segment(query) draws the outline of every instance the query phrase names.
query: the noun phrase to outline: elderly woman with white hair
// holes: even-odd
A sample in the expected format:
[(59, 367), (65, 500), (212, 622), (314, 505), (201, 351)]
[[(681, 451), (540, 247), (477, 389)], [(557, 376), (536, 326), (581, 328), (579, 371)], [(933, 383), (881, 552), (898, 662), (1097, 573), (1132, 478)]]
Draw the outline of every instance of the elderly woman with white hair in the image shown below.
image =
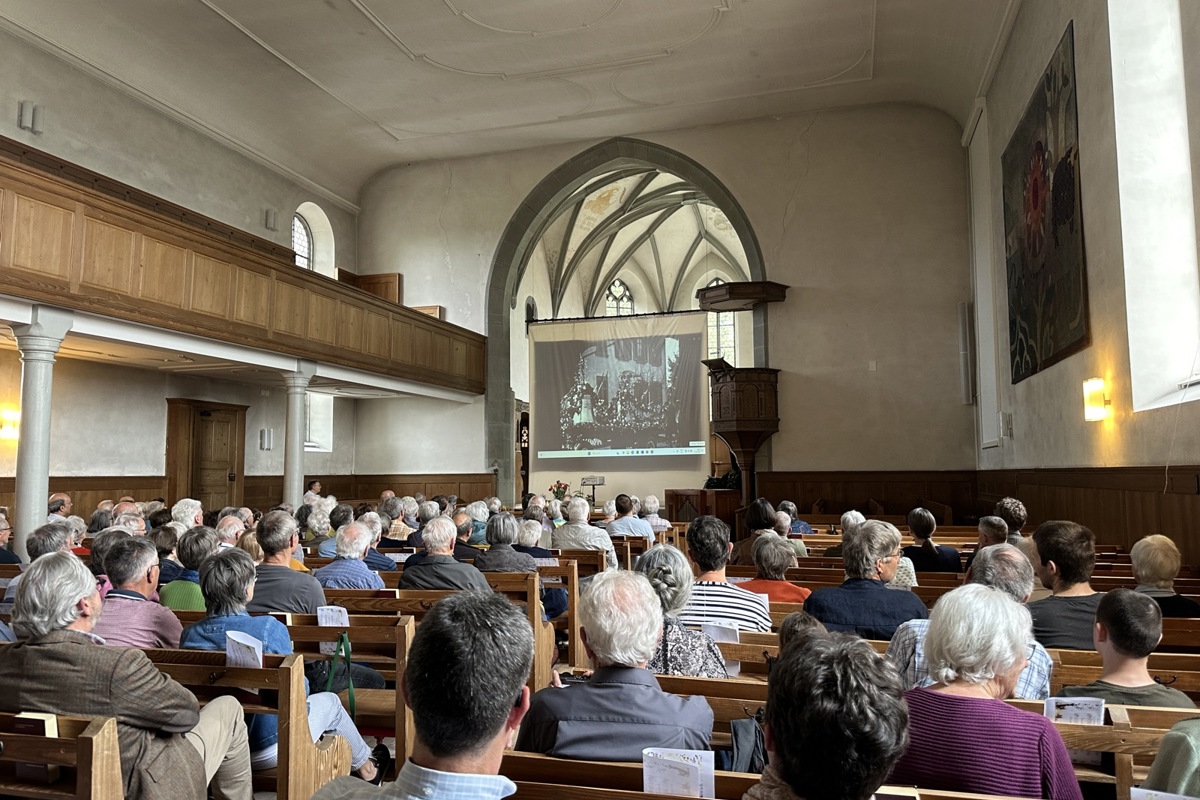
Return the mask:
[[(904, 695), (910, 712), (910, 746), (893, 770), (890, 782), (927, 789), (1065, 800), (1079, 800), (1082, 796), (1068, 752), (1053, 723), (1044, 716), (1007, 705), (1003, 700), (1011, 696), (1018, 678), (1026, 664), (1032, 625), (1029, 611), (1003, 591), (973, 583), (945, 594), (934, 608), (925, 642), (925, 654), (934, 685), (910, 690)], [(998, 758), (980, 757), (979, 731), (987, 731), (988, 740), (1002, 744), (1003, 756)]]
[(901, 535), (896, 527), (884, 521), (872, 520), (863, 523), (844, 535), (843, 562), (847, 578), (840, 586), (822, 588), (814, 591), (805, 603), (805, 610), (820, 621), (831, 631), (856, 633), (864, 638), (876, 640), (890, 640), (899, 626), (912, 619), (926, 618), (929, 613), (920, 598), (910, 592), (889, 591), (887, 585), (895, 576), (900, 556)]
[(1137, 585), (1135, 591), (1152, 597), (1160, 607), (1163, 617), (1180, 617), (1191, 618), (1200, 617), (1200, 604), (1175, 592), (1173, 583), (1181, 568), (1181, 554), (1175, 543), (1167, 536), (1156, 534), (1142, 538), (1134, 544), (1130, 552), (1133, 575)]
[(644, 520), (650, 524), (653, 531), (658, 532), (670, 530), (671, 526), (670, 522), (662, 518), (659, 514), (661, 507), (660, 501), (655, 494), (648, 494), (641, 500), (641, 507)]
[(487, 523), (492, 515), (484, 501), (474, 501), (466, 506), (464, 510), (470, 517), (472, 521), (471, 535), (467, 542), (468, 545), (475, 546), (485, 544), (487, 540)]
[(847, 536), (867, 521), (862, 513), (852, 509), (842, 514), (840, 518), (840, 526), (842, 541), (826, 549), (823, 554), (826, 557), (841, 557)]
[(659, 544), (645, 551), (635, 562), (633, 570), (646, 576), (660, 601), (663, 615), (663, 634), (647, 668), (658, 674), (716, 678), (728, 678), (723, 658), (713, 639), (705, 633), (688, 629), (678, 621), (678, 616), (692, 595), (693, 577), (690, 563), (685, 555), (674, 546)]

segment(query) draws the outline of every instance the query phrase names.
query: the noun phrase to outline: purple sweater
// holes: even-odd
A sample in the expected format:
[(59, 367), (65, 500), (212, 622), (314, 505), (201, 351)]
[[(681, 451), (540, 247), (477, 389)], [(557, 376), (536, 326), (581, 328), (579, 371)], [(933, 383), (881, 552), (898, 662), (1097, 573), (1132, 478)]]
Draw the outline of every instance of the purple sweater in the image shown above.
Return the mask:
[(1082, 800), (1081, 791), (1065, 745), (1049, 719), (1008, 705), (998, 700), (957, 697), (919, 688), (904, 693), (910, 712), (910, 746), (894, 768), (887, 783), (916, 786), (932, 790), (945, 790), (1060, 800)]

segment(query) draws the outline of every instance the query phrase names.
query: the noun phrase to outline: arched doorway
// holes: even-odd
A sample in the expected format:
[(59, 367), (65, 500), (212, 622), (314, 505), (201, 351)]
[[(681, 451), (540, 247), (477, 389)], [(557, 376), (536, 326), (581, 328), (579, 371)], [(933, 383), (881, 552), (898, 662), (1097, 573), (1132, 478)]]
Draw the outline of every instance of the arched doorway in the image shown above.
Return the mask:
[[(602, 143), (574, 156), (543, 179), (527, 196), (507, 224), (494, 258), (488, 290), (489, 359), (485, 405), (488, 461), (496, 472), (498, 491), (506, 502), (517, 475), (514, 455), (516, 398), (512, 389), (511, 326), (519, 301), (516, 291), (535, 247), (568, 204), (578, 200), (579, 192), (600, 175), (632, 178), (658, 170), (679, 177), (693, 197), (683, 198), (683, 202), (701, 202), (719, 209), (740, 246), (742, 268), (750, 280), (766, 280), (760, 245), (740, 205), (712, 173), (680, 152), (649, 142), (619, 137)], [(767, 364), (766, 307), (761, 305), (752, 315), (753, 362), (758, 366)]]

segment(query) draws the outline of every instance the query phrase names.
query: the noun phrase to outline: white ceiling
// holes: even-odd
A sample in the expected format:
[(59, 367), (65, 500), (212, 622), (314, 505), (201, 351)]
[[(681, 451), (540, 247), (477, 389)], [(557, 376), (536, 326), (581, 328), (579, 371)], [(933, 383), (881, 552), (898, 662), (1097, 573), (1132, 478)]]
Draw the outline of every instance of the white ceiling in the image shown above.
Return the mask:
[(909, 101), (941, 109), (963, 124), (997, 59), (1020, 0), (325, 0), (0, 0), (0, 26), (70, 61), (123, 90), (286, 174), (298, 175), (341, 204), (353, 208), (362, 184), (376, 171), (396, 163), (472, 155), (840, 106)]

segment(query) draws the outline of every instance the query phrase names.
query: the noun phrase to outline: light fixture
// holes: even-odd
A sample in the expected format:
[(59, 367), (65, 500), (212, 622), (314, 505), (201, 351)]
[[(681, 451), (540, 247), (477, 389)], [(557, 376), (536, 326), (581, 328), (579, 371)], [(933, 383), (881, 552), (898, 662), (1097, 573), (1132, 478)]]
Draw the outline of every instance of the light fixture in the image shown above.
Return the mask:
[(20, 411), (13, 409), (0, 410), (0, 439), (5, 440), (17, 440), (19, 436)]
[(1111, 415), (1111, 401), (1105, 390), (1105, 381), (1101, 378), (1091, 378), (1083, 381), (1084, 411), (1085, 422), (1103, 421)]

